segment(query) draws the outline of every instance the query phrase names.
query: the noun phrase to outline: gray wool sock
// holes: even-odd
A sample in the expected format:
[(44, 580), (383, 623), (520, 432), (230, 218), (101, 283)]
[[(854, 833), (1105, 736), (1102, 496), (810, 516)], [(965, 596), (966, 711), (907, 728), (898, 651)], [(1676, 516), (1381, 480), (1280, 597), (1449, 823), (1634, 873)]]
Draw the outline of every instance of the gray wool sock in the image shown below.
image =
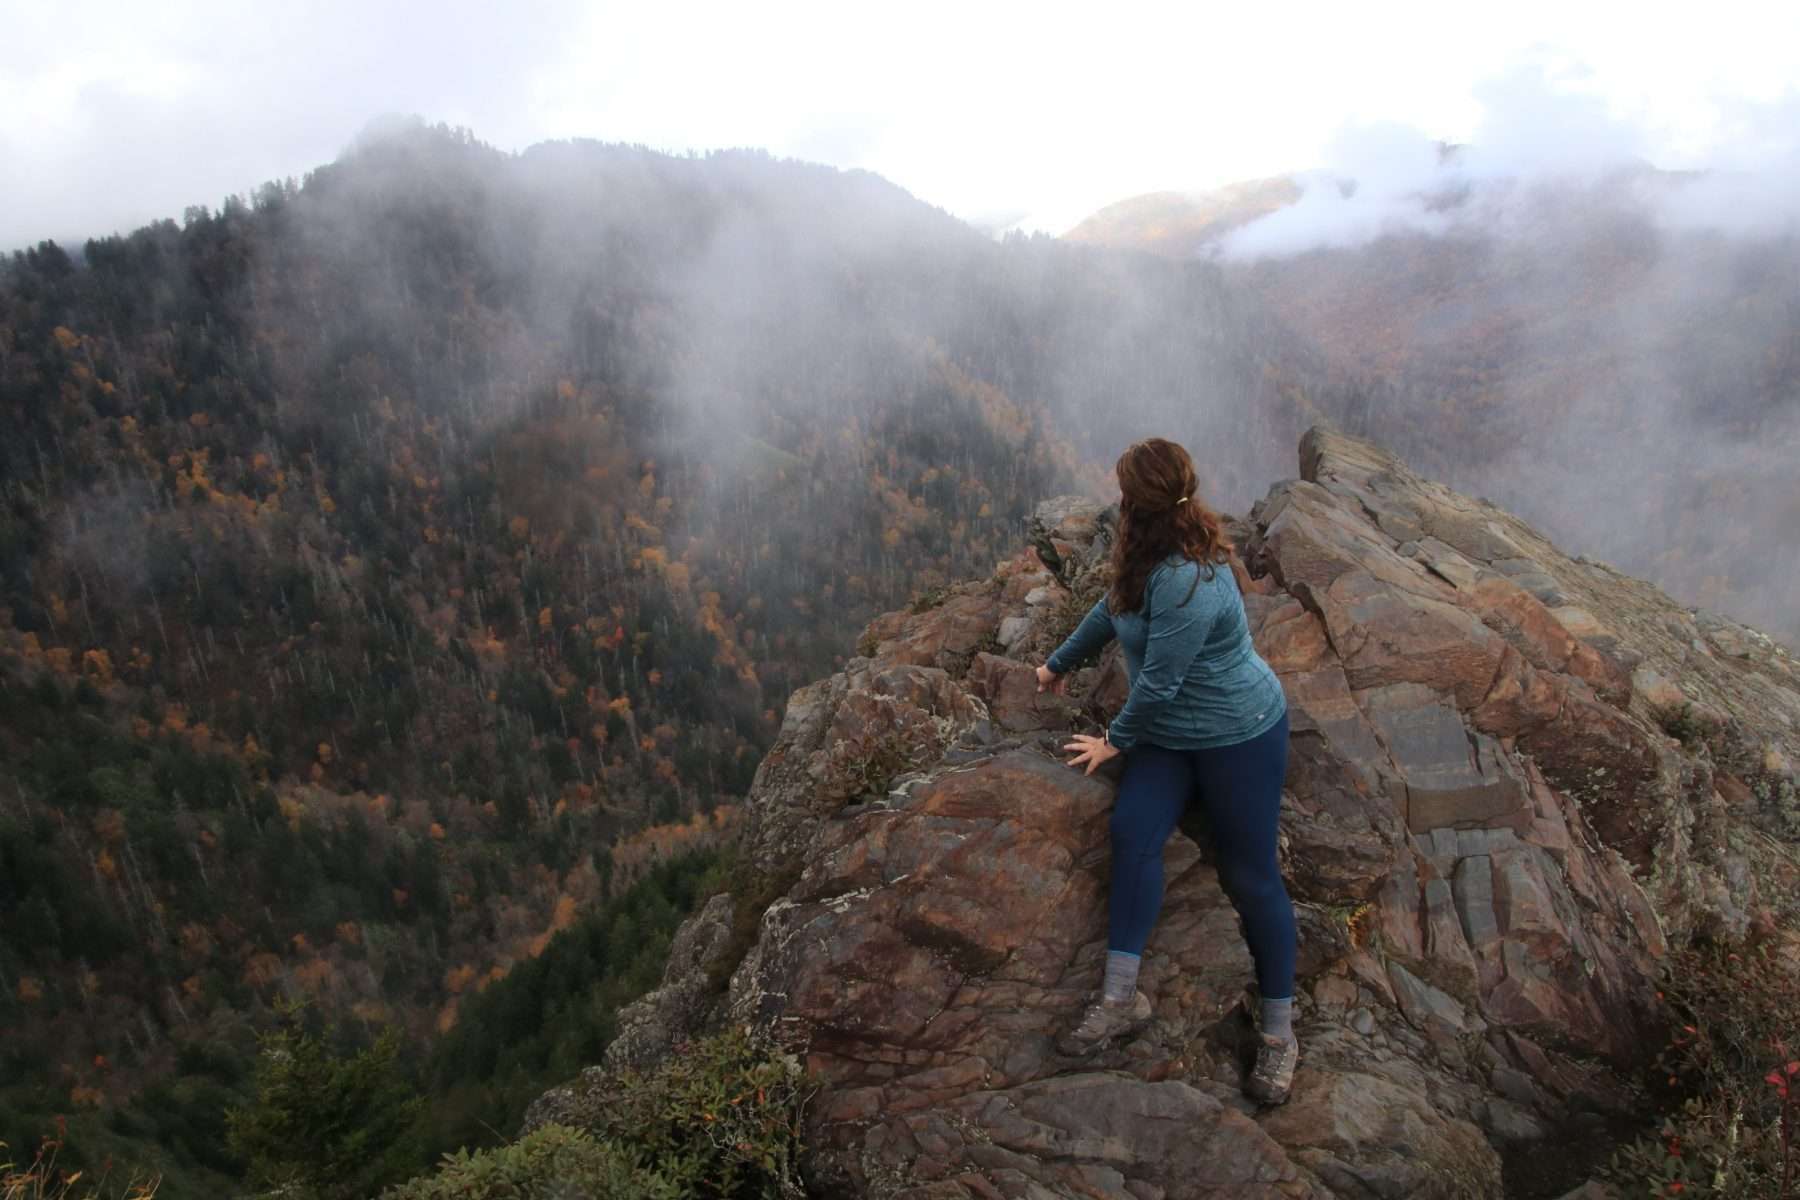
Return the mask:
[(1265, 1035), (1278, 1037), (1284, 1040), (1290, 1040), (1294, 1037), (1292, 1025), (1293, 998), (1273, 999), (1263, 997), (1261, 1001), (1260, 1031)]
[(1109, 1003), (1127, 1003), (1133, 999), (1141, 961), (1140, 956), (1128, 953), (1108, 950), (1103, 988), (1103, 999)]

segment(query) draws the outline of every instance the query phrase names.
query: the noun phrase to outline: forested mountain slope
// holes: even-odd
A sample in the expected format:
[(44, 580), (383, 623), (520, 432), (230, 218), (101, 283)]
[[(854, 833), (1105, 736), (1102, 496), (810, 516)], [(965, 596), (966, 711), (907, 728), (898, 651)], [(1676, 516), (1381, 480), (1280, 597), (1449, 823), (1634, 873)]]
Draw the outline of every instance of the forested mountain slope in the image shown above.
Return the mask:
[(862, 623), (936, 583), (993, 569), (1038, 496), (1106, 485), (1106, 466), (1126, 440), (1158, 431), (1207, 451), (1216, 497), (1243, 497), (1272, 472), (1313, 403), (1307, 353), (1223, 285), (1217, 269), (1034, 239), (995, 244), (877, 178), (739, 153), (687, 159), (583, 142), (503, 155), (451, 130), (415, 129), (364, 144), (306, 179), (73, 250), (44, 242), (0, 266), (0, 1019), (5, 1137), (20, 1145), (48, 1112), (91, 1113), (121, 1139), (159, 1138), (180, 1165), (231, 1172), (217, 1122), (276, 997), (299, 997), (354, 1030), (397, 1024), (417, 1046), (455, 1023), (458, 1000), (503, 975), (656, 860), (718, 839), (776, 730), (786, 696), (848, 655)]

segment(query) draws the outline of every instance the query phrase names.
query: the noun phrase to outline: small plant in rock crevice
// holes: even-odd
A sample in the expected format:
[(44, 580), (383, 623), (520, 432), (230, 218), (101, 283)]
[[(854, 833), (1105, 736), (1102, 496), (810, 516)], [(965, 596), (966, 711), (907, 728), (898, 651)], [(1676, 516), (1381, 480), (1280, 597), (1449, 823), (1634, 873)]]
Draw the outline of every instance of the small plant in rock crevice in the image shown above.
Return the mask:
[(960, 680), (965, 679), (976, 657), (983, 653), (998, 654), (1004, 649), (995, 631), (989, 631), (967, 651), (953, 654), (945, 665), (946, 672), (953, 679)]
[(938, 584), (926, 588), (913, 598), (908, 607), (908, 611), (913, 614), (920, 614), (942, 605), (952, 593), (951, 585)]
[(1750, 786), (1765, 816), (1772, 824), (1777, 835), (1791, 841), (1800, 841), (1800, 788), (1793, 777), (1785, 775), (1765, 774), (1755, 779)]
[(1664, 732), (1678, 741), (1688, 750), (1697, 750), (1709, 744), (1709, 739), (1717, 734), (1718, 730), (1715, 724), (1700, 717), (1691, 703), (1686, 703), (1678, 710), (1667, 712), (1662, 715), (1659, 722)]
[(857, 738), (848, 738), (833, 747), (833, 760), (828, 783), (821, 788), (820, 795), (843, 803), (884, 795), (894, 778), (935, 760), (943, 751), (942, 736), (935, 722), (925, 713), (907, 713), (896, 719), (893, 725)]
[(1046, 651), (1052, 650), (1070, 635), (1111, 585), (1110, 571), (1095, 570), (1077, 580), (1074, 590), (1066, 590), (1044, 616), (1036, 637)]
[(724, 877), (733, 902), (732, 919), (727, 942), (714, 958), (707, 972), (707, 991), (721, 997), (728, 991), (731, 977), (757, 940), (762, 918), (773, 903), (793, 888), (803, 874), (803, 864), (798, 855), (776, 867), (751, 862), (738, 847), (724, 868)]

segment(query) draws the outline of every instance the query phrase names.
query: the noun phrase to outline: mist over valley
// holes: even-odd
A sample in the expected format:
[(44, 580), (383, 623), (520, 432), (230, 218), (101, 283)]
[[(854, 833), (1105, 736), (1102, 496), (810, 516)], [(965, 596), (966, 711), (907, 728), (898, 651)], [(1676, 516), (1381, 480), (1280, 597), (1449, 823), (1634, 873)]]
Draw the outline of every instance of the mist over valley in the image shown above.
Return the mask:
[[(1481, 139), (1451, 147), (1405, 127), (1362, 130), (1330, 166), (1209, 190), (1123, 198), (1061, 236), (978, 228), (880, 175), (747, 150), (679, 154), (578, 138), (501, 151), (468, 130), (411, 119), (376, 123), (330, 164), (136, 229), (71, 243), (37, 239), (0, 259), (0, 1022), (0, 1139), (19, 1148), (66, 1111), (89, 1155), (155, 1164), (173, 1200), (272, 1177), (255, 1138), (225, 1119), (267, 1086), (268, 1031), (288, 1023), (322, 1038), (305, 1053), (375, 1054), (389, 1028), (428, 1107), (389, 1157), (357, 1166), (364, 1194), (426, 1169), (439, 1151), (507, 1142), (539, 1093), (601, 1060), (629, 1002), (657, 985), (683, 920), (729, 891), (768, 904), (781, 892), (738, 843), (749, 796), (795, 766), (770, 751), (794, 733), (790, 697), (858, 659), (887, 671), (856, 704), (914, 720), (904, 672), (925, 666), (949, 689), (1008, 650), (998, 632), (894, 666), (895, 629), (1045, 566), (1023, 548), (1047, 497), (1117, 498), (1112, 462), (1135, 439), (1163, 435), (1193, 451), (1207, 502), (1242, 519), (1295, 468), (1297, 443), (1315, 425), (1379, 443), (1413, 470), (1518, 514), (1582, 564), (1601, 559), (1699, 609), (1658, 626), (1711, 658), (1749, 645), (1728, 616), (1793, 642), (1800, 580), (1800, 258), (1779, 154), (1762, 170), (1662, 171), (1608, 121), (1568, 118), (1562, 158), (1523, 151), (1514, 130), (1544, 126), (1543, 95), (1515, 79)], [(902, 773), (874, 751), (840, 797), (854, 806)], [(1692, 750), (1702, 719), (1684, 710), (1664, 731)], [(1377, 520), (1362, 484), (1330, 495)]]

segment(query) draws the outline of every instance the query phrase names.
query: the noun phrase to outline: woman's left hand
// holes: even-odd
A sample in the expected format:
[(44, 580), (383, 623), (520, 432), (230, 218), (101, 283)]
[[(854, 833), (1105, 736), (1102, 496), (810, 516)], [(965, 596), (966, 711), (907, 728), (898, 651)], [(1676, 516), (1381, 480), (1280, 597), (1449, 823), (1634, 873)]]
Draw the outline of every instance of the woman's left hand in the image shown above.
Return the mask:
[(1074, 740), (1064, 745), (1063, 749), (1078, 751), (1074, 758), (1067, 760), (1067, 765), (1076, 766), (1087, 765), (1084, 774), (1091, 775), (1096, 767), (1123, 753), (1102, 738), (1091, 735), (1072, 734)]

